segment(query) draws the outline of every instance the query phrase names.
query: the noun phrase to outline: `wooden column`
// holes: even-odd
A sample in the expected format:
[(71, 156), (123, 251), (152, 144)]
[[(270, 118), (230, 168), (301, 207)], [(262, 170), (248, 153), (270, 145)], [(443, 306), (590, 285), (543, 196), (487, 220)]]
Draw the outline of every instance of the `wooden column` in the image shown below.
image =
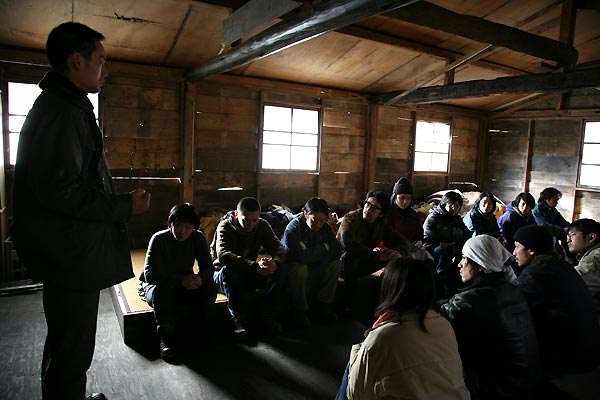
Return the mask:
[(194, 200), (195, 172), (195, 123), (196, 107), (197, 85), (194, 83), (182, 83), (182, 95), (183, 125), (180, 145), (181, 163), (181, 190), (180, 194), (182, 202), (188, 202), (195, 204)]
[(533, 153), (533, 142), (535, 134), (534, 132), (535, 124), (535, 120), (529, 120), (528, 131), (527, 159), (526, 160), (524, 180), (523, 191), (529, 192), (529, 185), (531, 178), (531, 165)]
[(366, 134), (365, 159), (365, 165), (364, 186), (363, 195), (373, 189), (373, 185), (375, 180), (376, 160), (376, 140), (377, 124), (380, 106), (372, 104), (369, 104), (368, 109), (369, 123)]

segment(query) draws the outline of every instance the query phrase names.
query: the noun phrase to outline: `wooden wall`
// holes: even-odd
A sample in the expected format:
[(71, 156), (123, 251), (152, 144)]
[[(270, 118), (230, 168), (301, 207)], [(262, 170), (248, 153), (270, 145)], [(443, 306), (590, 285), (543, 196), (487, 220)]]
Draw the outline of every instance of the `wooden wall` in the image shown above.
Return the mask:
[(600, 106), (600, 95), (598, 91), (583, 90), (570, 92), (564, 102), (571, 109), (563, 111), (555, 109), (556, 101), (537, 104), (529, 109), (515, 113), (515, 118), (490, 121), (487, 137), (488, 143), (486, 177), (486, 187), (506, 202), (511, 201), (519, 192), (528, 191), (537, 199), (541, 190), (550, 186), (556, 187), (564, 194), (557, 207), (566, 219), (570, 221), (582, 218), (600, 219), (600, 207), (598, 190), (577, 186), (577, 176), (581, 146), (585, 121), (598, 114)]
[[(461, 115), (461, 110), (454, 110), (450, 112), (438, 112), (416, 108), (390, 107), (380, 107), (378, 113), (376, 137), (376, 169), (374, 187), (391, 194), (394, 184), (400, 176), (412, 177), (414, 189), (413, 202), (420, 202), (432, 193), (442, 190), (455, 188), (463, 191), (472, 190), (480, 185), (478, 173), (478, 165), (481, 161), (482, 148), (483, 144), (480, 139), (484, 119), (470, 115)], [(417, 120), (444, 122), (450, 124), (452, 137), (451, 141), (449, 169), (447, 173), (433, 173), (413, 172), (414, 129)]]
[[(317, 195), (327, 200), (333, 208), (348, 208), (362, 197), (364, 175), (366, 123), (367, 105), (363, 102), (356, 102), (311, 96), (302, 94), (271, 91), (256, 87), (243, 87), (219, 83), (204, 82), (198, 85), (195, 109), (196, 114), (194, 133), (195, 161), (194, 192), (197, 203), (203, 211), (215, 207), (233, 209), (240, 197), (251, 196), (259, 198), (264, 209), (273, 204), (285, 205), (297, 212), (309, 198)], [(322, 127), (320, 149), (320, 173), (300, 173), (262, 172), (260, 166), (260, 125), (261, 111), (263, 103), (316, 107), (322, 110)], [(238, 191), (217, 190), (226, 187), (241, 187)]]

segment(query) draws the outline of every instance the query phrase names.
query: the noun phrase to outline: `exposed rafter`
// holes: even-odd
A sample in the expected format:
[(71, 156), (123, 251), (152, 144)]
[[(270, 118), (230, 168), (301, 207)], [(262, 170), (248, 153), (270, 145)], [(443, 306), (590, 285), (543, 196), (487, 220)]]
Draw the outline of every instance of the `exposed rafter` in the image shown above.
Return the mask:
[[(548, 93), (581, 88), (600, 87), (600, 68), (587, 70), (579, 70), (562, 73), (533, 74), (514, 77), (506, 77), (493, 80), (479, 80), (448, 85), (422, 88), (416, 90), (408, 95), (398, 99), (394, 104), (422, 104), (467, 98), (480, 97), (498, 94), (517, 93)], [(404, 91), (397, 91), (375, 96), (377, 102), (386, 103)]]
[(190, 71), (186, 77), (191, 81), (197, 81), (205, 78), (210, 75), (219, 74), (267, 56), (278, 51), (332, 30), (343, 27), (367, 18), (414, 3), (419, 0), (325, 0), (315, 4), (313, 8), (302, 12), (293, 18), (286, 19), (268, 28), (247, 41), (208, 61), (203, 65)]
[(393, 18), (457, 35), (483, 43), (487, 43), (538, 57), (545, 60), (555, 61), (563, 65), (569, 65), (577, 63), (578, 51), (571, 45), (523, 31), (509, 26), (489, 21), (478, 17), (459, 14), (439, 6), (426, 2), (419, 2), (385, 14)]

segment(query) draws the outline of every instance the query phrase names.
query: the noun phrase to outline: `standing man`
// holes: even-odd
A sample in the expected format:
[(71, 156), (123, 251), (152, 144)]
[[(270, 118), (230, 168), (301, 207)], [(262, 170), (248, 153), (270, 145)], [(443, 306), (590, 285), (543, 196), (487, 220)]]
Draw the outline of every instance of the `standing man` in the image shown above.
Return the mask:
[[(210, 248), (213, 252), (213, 263), (218, 272), (213, 277), (219, 288), (228, 297), (228, 308), (235, 324), (235, 334), (239, 339), (246, 340), (253, 344), (258, 330), (262, 329), (268, 334), (278, 334), (282, 332), (282, 327), (275, 317), (280, 306), (281, 288), (281, 267), (286, 255), (285, 249), (266, 220), (260, 218), (260, 203), (254, 197), (244, 197), (238, 202), (236, 210), (228, 212), (221, 221), (216, 230), (213, 244)], [(262, 246), (268, 254), (258, 257)]]
[(103, 35), (82, 24), (67, 22), (53, 29), (47, 39), (47, 53), (52, 70), (39, 82), (42, 92), (29, 113), (21, 131), (14, 177), (14, 238), (19, 256), (28, 268), (33, 279), (44, 283), (43, 304), (48, 328), (42, 364), (42, 394), (44, 399), (107, 399), (101, 392), (85, 396), (86, 372), (93, 360), (99, 297), (99, 291), (133, 276), (126, 224), (132, 214), (140, 214), (149, 208), (150, 194), (140, 188), (128, 194), (116, 194), (104, 155), (102, 138), (87, 93), (99, 93), (107, 74), (103, 44)]
[(598, 312), (600, 312), (600, 223), (592, 219), (585, 218), (573, 222), (569, 226), (569, 231), (567, 235), (567, 242), (569, 251), (575, 255), (578, 262), (574, 269), (580, 274), (591, 293)]

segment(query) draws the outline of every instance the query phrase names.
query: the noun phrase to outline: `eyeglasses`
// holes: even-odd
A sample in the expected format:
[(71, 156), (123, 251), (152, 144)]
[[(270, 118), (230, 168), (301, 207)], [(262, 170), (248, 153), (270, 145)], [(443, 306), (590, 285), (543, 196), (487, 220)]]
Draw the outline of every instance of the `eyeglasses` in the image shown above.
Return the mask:
[(368, 201), (366, 201), (364, 205), (366, 209), (367, 208), (371, 208), (376, 211), (381, 211), (382, 209), (382, 208)]

